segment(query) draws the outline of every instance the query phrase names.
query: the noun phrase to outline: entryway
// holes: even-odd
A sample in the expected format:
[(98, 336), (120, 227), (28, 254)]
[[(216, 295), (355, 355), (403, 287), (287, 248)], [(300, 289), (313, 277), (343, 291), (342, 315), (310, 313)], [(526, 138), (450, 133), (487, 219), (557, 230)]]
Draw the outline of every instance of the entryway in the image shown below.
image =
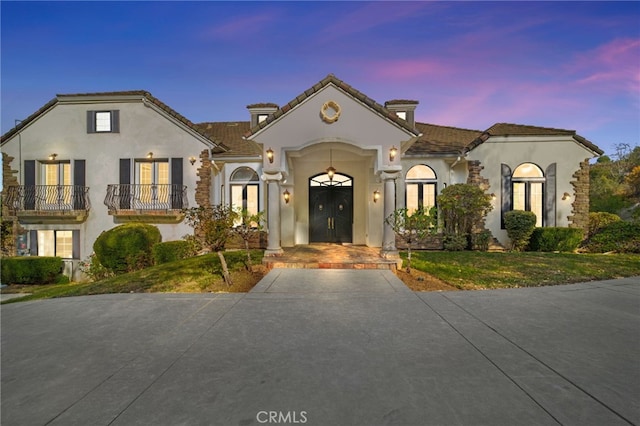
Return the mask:
[(337, 173), (330, 177), (327, 173), (314, 176), (309, 179), (309, 243), (316, 243), (326, 242), (333, 243), (351, 243), (353, 228), (353, 178), (347, 175)]

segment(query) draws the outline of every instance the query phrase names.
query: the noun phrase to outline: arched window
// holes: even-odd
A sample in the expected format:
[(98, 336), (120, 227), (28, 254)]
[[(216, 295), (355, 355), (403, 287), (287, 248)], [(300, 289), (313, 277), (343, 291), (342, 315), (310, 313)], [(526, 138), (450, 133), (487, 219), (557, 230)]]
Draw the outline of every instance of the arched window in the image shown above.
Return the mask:
[(435, 172), (429, 167), (425, 165), (417, 165), (408, 170), (405, 179), (405, 183), (406, 207), (411, 213), (422, 206), (426, 212), (436, 204), (437, 184), (437, 178)]
[(238, 168), (232, 172), (230, 179), (231, 201), (231, 207), (234, 209), (246, 209), (250, 215), (259, 213), (259, 178), (257, 173), (249, 167), (244, 166)]
[(543, 187), (545, 180), (543, 172), (537, 165), (530, 163), (523, 163), (516, 168), (513, 173), (512, 180), (513, 210), (523, 210), (530, 211), (536, 214), (536, 226), (540, 227), (543, 226)]

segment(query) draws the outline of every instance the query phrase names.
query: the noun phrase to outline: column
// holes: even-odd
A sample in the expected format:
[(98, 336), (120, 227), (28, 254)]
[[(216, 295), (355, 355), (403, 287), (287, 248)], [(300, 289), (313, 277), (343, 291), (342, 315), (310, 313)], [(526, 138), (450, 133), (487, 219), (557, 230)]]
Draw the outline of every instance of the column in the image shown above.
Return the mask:
[(395, 233), (390, 225), (386, 224), (386, 218), (393, 214), (395, 210), (395, 182), (401, 173), (395, 171), (393, 172), (383, 172), (379, 175), (384, 182), (384, 200), (383, 233), (383, 238), (381, 254), (384, 257), (390, 259), (398, 259), (399, 255), (395, 243)]
[(268, 236), (267, 247), (264, 256), (276, 256), (281, 255), (283, 251), (280, 244), (281, 238), (280, 195), (280, 182), (283, 176), (281, 172), (269, 172), (265, 171), (262, 178), (267, 184), (268, 198), (268, 209), (267, 214)]

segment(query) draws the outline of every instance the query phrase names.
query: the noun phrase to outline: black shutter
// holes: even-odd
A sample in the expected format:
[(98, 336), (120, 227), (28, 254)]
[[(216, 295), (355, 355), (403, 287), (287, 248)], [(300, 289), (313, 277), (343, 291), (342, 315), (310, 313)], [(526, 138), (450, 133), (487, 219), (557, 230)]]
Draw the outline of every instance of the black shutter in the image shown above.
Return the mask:
[(120, 190), (119, 192), (120, 196), (120, 200), (119, 204), (120, 208), (126, 210), (130, 209), (131, 202), (130, 198), (131, 190), (130, 184), (131, 180), (131, 159), (120, 159), (120, 169), (119, 176)]
[(172, 209), (182, 209), (183, 207), (182, 197), (183, 189), (183, 158), (171, 158), (171, 199)]
[(87, 111), (87, 133), (94, 133), (96, 132), (95, 127), (95, 111)]
[(79, 259), (81, 258), (80, 247), (80, 231), (78, 230), (72, 230), (72, 258), (75, 259)]
[(86, 192), (85, 188), (86, 160), (74, 160), (73, 184), (74, 184), (73, 190), (74, 204), (74, 210), (84, 210), (86, 207)]
[(556, 185), (556, 163), (553, 163), (546, 168), (545, 175), (546, 179), (544, 185), (544, 211), (543, 226), (556, 227), (556, 196), (557, 192)]
[(504, 215), (513, 209), (512, 204), (512, 174), (511, 170), (509, 166), (505, 164), (501, 164), (501, 229), (505, 229), (504, 220)]
[(111, 129), (113, 133), (119, 133), (120, 131), (119, 118), (119, 110), (115, 110), (111, 111)]
[(29, 233), (30, 238), (29, 247), (30, 255), (33, 256), (37, 256), (38, 254), (38, 250), (37, 231), (32, 229)]
[(24, 210), (35, 210), (36, 192), (36, 160), (24, 160)]

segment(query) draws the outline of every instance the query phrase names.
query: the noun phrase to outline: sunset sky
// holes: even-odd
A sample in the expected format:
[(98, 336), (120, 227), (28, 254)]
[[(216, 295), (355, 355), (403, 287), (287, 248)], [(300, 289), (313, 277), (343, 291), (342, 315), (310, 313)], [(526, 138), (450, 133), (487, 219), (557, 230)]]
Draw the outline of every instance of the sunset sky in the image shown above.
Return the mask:
[(331, 73), (382, 104), (391, 99), (418, 99), (417, 121), (484, 131), (498, 121), (575, 130), (611, 155), (616, 144), (640, 145), (640, 2), (192, 2), (1, 2), (1, 130), (3, 134), (13, 127), (16, 119), (25, 119), (57, 94), (145, 89), (193, 122), (249, 120), (248, 103), (271, 102), (283, 105)]

